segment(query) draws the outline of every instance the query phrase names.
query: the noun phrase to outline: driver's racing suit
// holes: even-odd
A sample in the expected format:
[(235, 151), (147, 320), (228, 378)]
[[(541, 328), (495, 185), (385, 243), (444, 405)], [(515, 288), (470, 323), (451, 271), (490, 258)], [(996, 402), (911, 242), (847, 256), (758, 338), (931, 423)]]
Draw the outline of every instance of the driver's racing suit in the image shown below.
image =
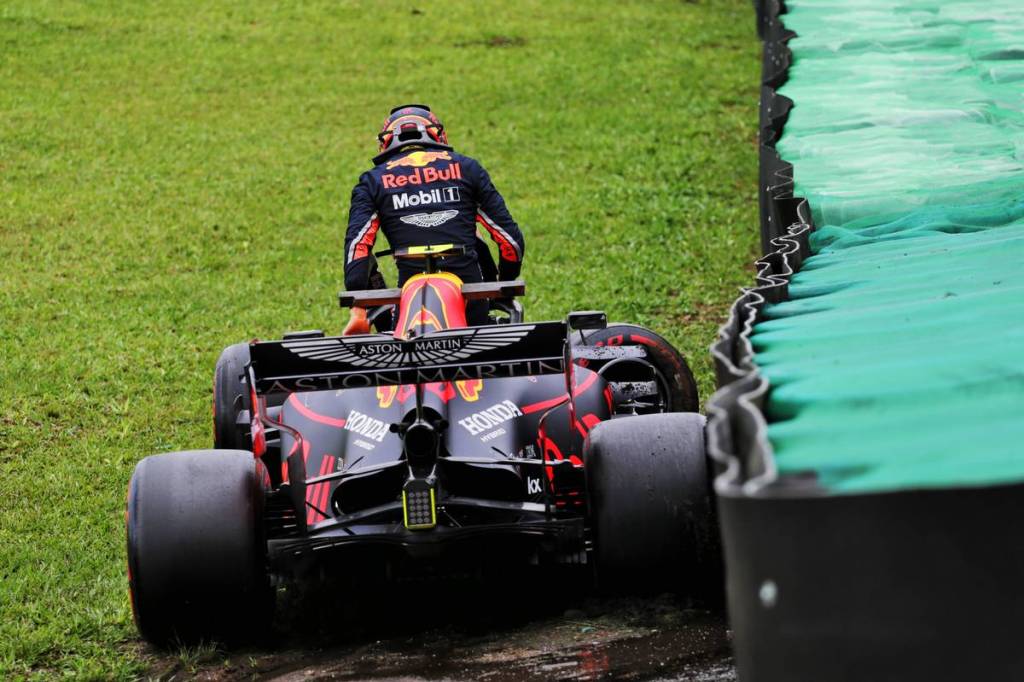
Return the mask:
[[(484, 280), (477, 254), (476, 226), (480, 225), (499, 246), (498, 278), (504, 280), (517, 278), (525, 249), (523, 234), (509, 213), (502, 197), (493, 185), (487, 172), (478, 162), (442, 144), (407, 146), (376, 157), (374, 168), (362, 174), (352, 193), (345, 243), (345, 287), (350, 290), (369, 288), (373, 248), (379, 229), (383, 230), (392, 248), (426, 245), (452, 244), (466, 246), (466, 254), (442, 259), (438, 267), (455, 274), (468, 284)], [(398, 260), (399, 286), (421, 269), (418, 261)], [(483, 305), (468, 305), (467, 315), (469, 324), (486, 324), (486, 304), (482, 301)]]

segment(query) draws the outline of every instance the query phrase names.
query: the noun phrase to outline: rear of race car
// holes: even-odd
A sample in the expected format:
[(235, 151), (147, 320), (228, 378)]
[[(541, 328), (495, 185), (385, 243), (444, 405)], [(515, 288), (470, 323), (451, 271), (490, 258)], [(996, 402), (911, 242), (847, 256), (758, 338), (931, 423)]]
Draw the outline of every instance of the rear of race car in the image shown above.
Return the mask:
[[(395, 563), (444, 562), (451, 556), (463, 567), (467, 558), (508, 554), (531, 563), (585, 563), (585, 496), (581, 454), (587, 430), (612, 415), (608, 383), (594, 371), (582, 368), (572, 371), (573, 391), (568, 391), (565, 357), (566, 323), (543, 323), (444, 331), (402, 341), (387, 337), (324, 338), (253, 345), (254, 386), (284, 389), (314, 385), (325, 390), (291, 392), (274, 423), (287, 470), (278, 489), (272, 492), (269, 507), (291, 507), (292, 521), (270, 536), (269, 549), (274, 566), (282, 570), (305, 564), (304, 558), (347, 555), (360, 562), (370, 555)], [(431, 354), (430, 364), (408, 359)], [(356, 357), (363, 364), (347, 366)]]
[[(696, 408), (696, 391), (684, 359), (657, 335), (635, 327), (607, 327), (603, 313), (571, 313), (564, 321), (524, 323), (514, 317), (511, 323), (477, 327), (454, 326), (445, 288), (468, 297), (521, 294), (521, 282), (455, 286), (440, 272), (409, 288), (420, 301), (420, 313), (402, 315), (398, 333), (329, 337), (317, 332), (293, 333), (280, 340), (231, 347), (228, 375), (244, 364), (243, 382), (221, 381), (215, 386), (215, 432), (241, 449), (157, 455), (139, 463), (129, 494), (128, 547), (133, 605), (139, 630), (153, 643), (220, 637), (246, 638), (265, 624), (276, 584), (317, 574), (327, 579), (362, 574), (385, 580), (481, 572), (489, 565), (581, 569), (611, 592), (675, 589), (679, 572), (716, 554), (703, 442), (703, 420), (698, 414), (660, 414)], [(379, 305), (395, 294), (359, 291), (351, 304)], [(177, 530), (169, 535), (161, 519), (173, 505)], [(221, 564), (217, 571), (206, 570), (207, 559)]]

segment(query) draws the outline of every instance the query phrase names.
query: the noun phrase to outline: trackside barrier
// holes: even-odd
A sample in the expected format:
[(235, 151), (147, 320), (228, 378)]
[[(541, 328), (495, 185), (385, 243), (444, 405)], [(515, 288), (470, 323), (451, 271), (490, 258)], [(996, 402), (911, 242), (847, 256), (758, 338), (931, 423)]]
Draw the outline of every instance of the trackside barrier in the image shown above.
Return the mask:
[(808, 203), (793, 194), (792, 167), (774, 151), (793, 102), (774, 91), (785, 82), (791, 57), (786, 43), (795, 35), (783, 25), (784, 5), (777, 0), (755, 0), (759, 31), (764, 40), (759, 189), (763, 257), (756, 263), (756, 282), (735, 301), (711, 348), (719, 390), (708, 400), (708, 448), (717, 468), (715, 483), (726, 563), (728, 605), (739, 677), (742, 682), (877, 680), (1003, 680), (1019, 678), (1024, 670), (1024, 654), (1017, 633), (1024, 616), (1024, 602), (1017, 587), (1024, 572), (1024, 542), (1020, 541), (1018, 517), (1024, 506), (1024, 484), (836, 494), (819, 485), (813, 476), (778, 476), (763, 410), (772, 387), (757, 366), (750, 337), (766, 305), (787, 300), (790, 280), (810, 254), (808, 239), (814, 228)]

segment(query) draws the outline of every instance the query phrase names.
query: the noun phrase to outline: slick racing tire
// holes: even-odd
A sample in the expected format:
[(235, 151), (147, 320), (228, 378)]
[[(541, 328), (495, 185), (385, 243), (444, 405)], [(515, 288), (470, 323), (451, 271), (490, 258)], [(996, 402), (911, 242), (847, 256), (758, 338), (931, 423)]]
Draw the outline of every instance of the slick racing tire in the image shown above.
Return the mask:
[(262, 526), (263, 488), (258, 468), (263, 466), (250, 452), (233, 450), (196, 450), (153, 455), (138, 462), (130, 482), (126, 514), (129, 583), (134, 619), (141, 636), (158, 646), (216, 640), (222, 642), (249, 641), (266, 628), (273, 610), (273, 597), (266, 568), (266, 549)]
[(250, 398), (244, 373), (250, 358), (248, 343), (237, 343), (224, 349), (217, 361), (215, 369), (213, 395), (214, 447), (218, 449), (252, 450), (250, 428), (246, 425), (237, 425), (238, 414), (244, 410), (251, 410)]
[(710, 606), (718, 606), (722, 596), (721, 551), (713, 504), (704, 440), (704, 417), (697, 413), (643, 415), (601, 422), (590, 433), (583, 452), (593, 541), (594, 574), (600, 591), (615, 594), (652, 594), (675, 591)]
[[(217, 361), (214, 376), (213, 397), (214, 449), (227, 449), (252, 450), (251, 430), (248, 424), (238, 424), (238, 415), (243, 411), (251, 411), (251, 402), (245, 375), (246, 367), (250, 360), (249, 343), (237, 343), (224, 349)], [(276, 393), (266, 396), (266, 404), (269, 416), (274, 417), (273, 408), (282, 406), (289, 394)]]
[(581, 333), (573, 332), (572, 345), (604, 346), (637, 345), (644, 347), (648, 353), (648, 361), (655, 367), (663, 406), (663, 412), (697, 412), (699, 408), (699, 400), (696, 382), (684, 356), (665, 339), (653, 331), (637, 325), (625, 324), (613, 324), (603, 329)]

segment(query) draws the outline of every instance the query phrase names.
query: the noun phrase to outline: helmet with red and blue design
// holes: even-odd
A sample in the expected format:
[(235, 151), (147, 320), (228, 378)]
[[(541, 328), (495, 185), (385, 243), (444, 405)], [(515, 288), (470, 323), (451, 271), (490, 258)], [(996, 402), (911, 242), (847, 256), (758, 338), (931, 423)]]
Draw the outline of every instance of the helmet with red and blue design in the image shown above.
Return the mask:
[(447, 134), (441, 122), (428, 106), (420, 104), (410, 104), (392, 108), (378, 135), (379, 153), (385, 153), (409, 145), (420, 144), (430, 146), (448, 146)]

